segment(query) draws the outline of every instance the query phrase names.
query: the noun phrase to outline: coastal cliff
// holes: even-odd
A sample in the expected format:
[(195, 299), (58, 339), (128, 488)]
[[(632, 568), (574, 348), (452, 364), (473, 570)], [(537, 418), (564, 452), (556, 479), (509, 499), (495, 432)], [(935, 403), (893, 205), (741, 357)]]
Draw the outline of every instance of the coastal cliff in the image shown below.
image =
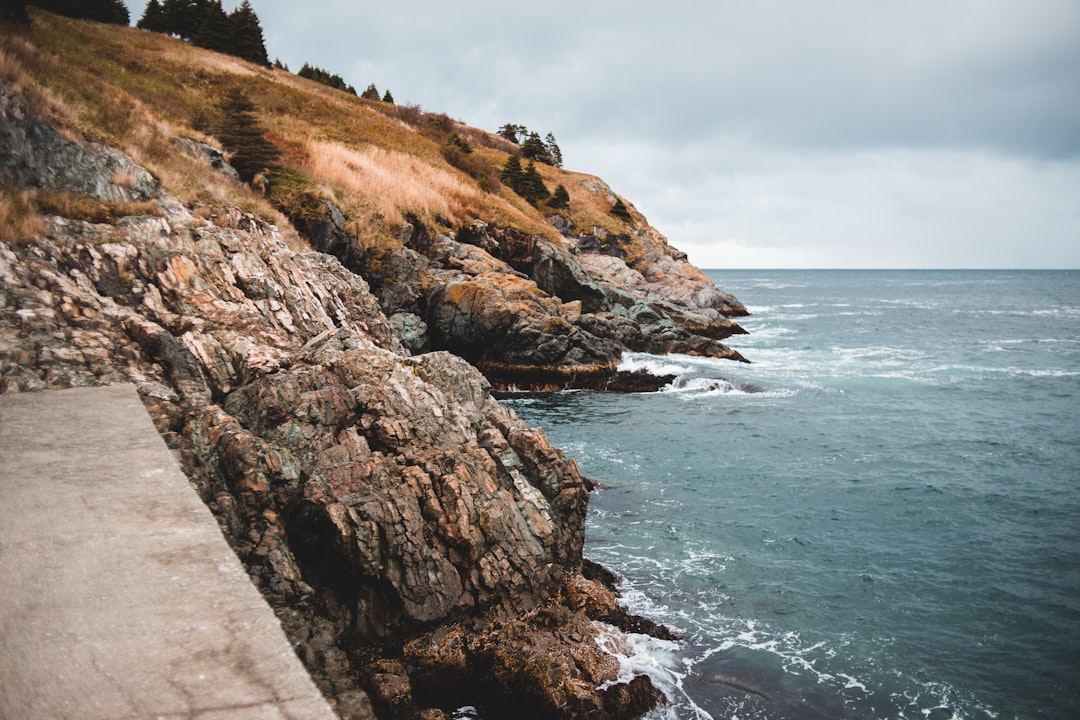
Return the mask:
[[(275, 609), (300, 656), (342, 718), (438, 718), (462, 704), (479, 705), (489, 717), (635, 718), (661, 700), (646, 676), (623, 677), (617, 659), (599, 644), (617, 631), (650, 629), (647, 621), (627, 616), (581, 558), (589, 487), (575, 463), (491, 396), (494, 389), (589, 387), (623, 390), (657, 386), (663, 379), (619, 376), (617, 365), (624, 349), (742, 358), (718, 341), (741, 330), (730, 319), (746, 309), (717, 288), (640, 217), (628, 225), (577, 232), (573, 213), (539, 219), (522, 207), (508, 220), (458, 207), (456, 224), (410, 212), (361, 243), (357, 200), (343, 188), (317, 193), (307, 187), (287, 201), (250, 190), (229, 174), (218, 149), (160, 115), (121, 134), (57, 98), (45, 79), (61, 69), (63, 54), (41, 51), (53, 33), (76, 30), (90, 43), (182, 43), (33, 13), (36, 34), (5, 40), (0, 78), (0, 167), (6, 225), (0, 248), (0, 393), (133, 381), (160, 430), (256, 583)], [(260, 69), (183, 46), (184, 62), (220, 70), (220, 81), (271, 73), (264, 81), (290, 87), (294, 80)], [(593, 177), (571, 194), (608, 200), (608, 187)], [(120, 103), (147, 112), (129, 84)]]

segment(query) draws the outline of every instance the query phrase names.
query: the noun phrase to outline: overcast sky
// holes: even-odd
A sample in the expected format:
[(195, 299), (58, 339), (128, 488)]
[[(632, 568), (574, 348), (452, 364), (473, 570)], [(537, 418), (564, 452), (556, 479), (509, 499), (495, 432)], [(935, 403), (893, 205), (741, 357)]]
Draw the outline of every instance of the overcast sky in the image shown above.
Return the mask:
[[(640, 209), (657, 229), (701, 267), (1080, 267), (1080, 0), (621, 0), (548, 0), (526, 4), (491, 0), (377, 2), (250, 0), (262, 23), (269, 55), (297, 71), (305, 61), (340, 75), (360, 91), (372, 82), (400, 103), (411, 103), (493, 131), (508, 121), (556, 136), (568, 169), (597, 174)], [(146, 3), (128, 0), (134, 23)]]

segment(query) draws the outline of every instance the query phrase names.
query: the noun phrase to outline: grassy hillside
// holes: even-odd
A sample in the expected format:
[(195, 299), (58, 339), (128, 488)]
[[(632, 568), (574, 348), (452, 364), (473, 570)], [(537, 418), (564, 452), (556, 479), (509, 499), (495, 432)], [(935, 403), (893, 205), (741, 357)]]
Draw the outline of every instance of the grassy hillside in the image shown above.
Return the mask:
[[(494, 134), (466, 126), (441, 114), (359, 98), (278, 69), (258, 66), (156, 33), (59, 17), (32, 9), (30, 27), (0, 27), (0, 80), (31, 98), (38, 111), (66, 134), (122, 149), (161, 180), (163, 186), (187, 204), (234, 204), (280, 225), (294, 244), (304, 245), (287, 220), (312, 196), (333, 200), (348, 218), (348, 230), (365, 248), (375, 251), (395, 242), (407, 214), (427, 224), (460, 227), (476, 220), (558, 239), (542, 214), (500, 183), (481, 183), (446, 160), (442, 149), (453, 132), (475, 148), (468, 161), (495, 178), (515, 146)], [(213, 135), (223, 122), (222, 100), (233, 87), (240, 87), (254, 103), (265, 135), (282, 153), (282, 171), (273, 176), (266, 196), (216, 173), (208, 173), (204, 163), (177, 151), (174, 141), (183, 136), (221, 147)], [(561, 213), (584, 230), (599, 226), (613, 233), (625, 233), (628, 227), (608, 213), (612, 201), (594, 177), (548, 166), (538, 168), (551, 191), (560, 183), (569, 191), (570, 203)], [(4, 191), (0, 215), (6, 235), (18, 235), (17, 222), (32, 223), (33, 212), (48, 212), (42, 199)]]

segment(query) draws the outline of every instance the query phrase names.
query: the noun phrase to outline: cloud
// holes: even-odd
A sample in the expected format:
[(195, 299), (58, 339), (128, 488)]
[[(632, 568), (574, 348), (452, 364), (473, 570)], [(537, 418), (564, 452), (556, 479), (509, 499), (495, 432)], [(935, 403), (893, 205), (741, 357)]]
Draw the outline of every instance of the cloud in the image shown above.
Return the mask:
[(685, 177), (664, 183), (660, 192), (647, 193), (649, 219), (702, 267), (966, 267), (1078, 267), (1080, 231), (1080, 168), (1076, 164), (1020, 159), (1005, 155), (929, 150), (893, 150), (844, 153), (761, 153), (762, 163), (730, 172), (705, 170), (690, 185)]

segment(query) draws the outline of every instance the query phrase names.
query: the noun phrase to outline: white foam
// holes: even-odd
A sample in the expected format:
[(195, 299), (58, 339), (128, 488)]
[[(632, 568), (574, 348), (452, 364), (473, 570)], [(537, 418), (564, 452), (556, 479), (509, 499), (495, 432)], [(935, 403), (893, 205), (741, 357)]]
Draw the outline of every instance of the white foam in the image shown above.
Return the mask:
[(619, 663), (619, 672), (615, 681), (603, 684), (597, 689), (603, 689), (617, 683), (627, 682), (637, 675), (646, 675), (671, 703), (660, 707), (646, 716), (650, 720), (685, 720), (691, 717), (700, 720), (713, 720), (712, 716), (693, 702), (683, 689), (683, 682), (687, 676), (686, 665), (678, 657), (683, 644), (679, 642), (659, 639), (643, 634), (625, 633), (610, 625), (594, 622), (598, 630), (596, 641), (598, 645), (617, 659)]

